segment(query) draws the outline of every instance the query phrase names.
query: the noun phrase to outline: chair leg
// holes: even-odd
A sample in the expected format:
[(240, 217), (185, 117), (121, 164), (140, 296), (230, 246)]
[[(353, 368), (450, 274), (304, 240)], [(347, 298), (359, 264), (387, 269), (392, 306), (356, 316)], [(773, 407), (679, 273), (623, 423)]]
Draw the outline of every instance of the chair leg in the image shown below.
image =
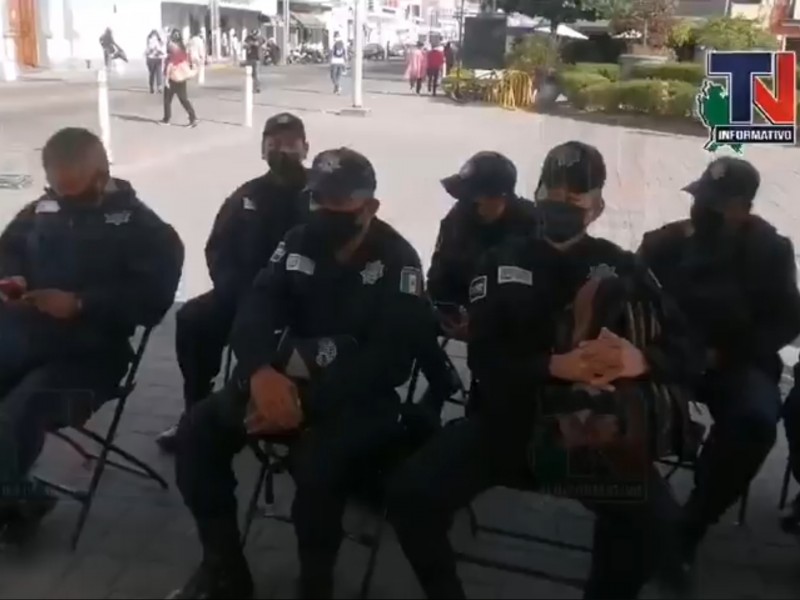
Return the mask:
[(256, 484), (250, 499), (245, 515), (245, 519), (242, 530), (241, 546), (245, 547), (255, 516), (257, 509), (258, 498), (262, 487), (265, 483), (269, 467), (268, 463), (262, 462), (257, 479)]
[[(100, 445), (105, 449), (107, 447), (108, 452), (118, 455), (127, 462), (138, 468), (142, 472), (139, 472), (135, 469), (127, 468), (107, 459), (107, 464), (150, 479), (159, 484), (162, 489), (167, 490), (169, 487), (165, 479), (151, 467), (133, 455), (112, 443), (109, 443), (96, 433), (83, 427), (79, 427), (74, 429)], [(94, 461), (101, 457), (87, 453), (88, 457)], [(64, 435), (62, 439), (67, 438)]]
[(786, 468), (784, 472), (779, 502), (779, 510), (783, 510), (785, 507), (787, 502), (791, 477), (791, 464), (788, 460), (787, 463)]
[(418, 361), (415, 361), (411, 376), (405, 401), (406, 404), (412, 404), (415, 398), (418, 381), (421, 372), (421, 368)]
[(749, 485), (742, 495), (740, 502), (737, 525), (740, 526), (744, 526), (746, 522), (746, 515), (750, 490)]
[(387, 520), (387, 514), (385, 509), (377, 524), (370, 550), (370, 555), (368, 561), (367, 568), (363, 577), (360, 589), (359, 596), (361, 600), (368, 598), (372, 581), (377, 564), (378, 554), (381, 547), (383, 533)]

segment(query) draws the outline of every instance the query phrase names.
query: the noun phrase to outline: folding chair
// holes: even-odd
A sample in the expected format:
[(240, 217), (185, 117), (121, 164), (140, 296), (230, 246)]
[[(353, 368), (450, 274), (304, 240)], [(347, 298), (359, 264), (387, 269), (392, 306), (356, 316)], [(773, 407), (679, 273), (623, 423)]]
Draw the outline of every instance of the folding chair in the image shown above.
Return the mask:
[[(158, 483), (164, 490), (168, 489), (168, 483), (155, 470), (139, 459), (114, 444), (119, 424), (129, 396), (135, 388), (137, 372), (153, 328), (145, 328), (129, 366), (127, 373), (119, 387), (109, 396), (108, 401), (117, 401), (111, 422), (104, 436), (97, 433), (82, 425), (68, 427), (101, 446), (99, 455), (86, 450), (82, 445), (61, 430), (50, 433), (66, 443), (85, 459), (86, 463), (95, 462), (89, 487), (84, 490), (75, 489), (64, 485), (52, 482), (40, 477), (35, 477), (42, 485), (77, 501), (82, 505), (74, 532), (71, 539), (71, 549), (75, 550), (86, 522), (105, 468), (108, 465)], [(109, 458), (109, 454), (116, 454), (128, 464), (119, 463)]]
[(790, 459), (787, 459), (787, 464), (784, 472), (781, 489), (779, 503), (779, 510), (783, 510), (785, 507), (787, 502), (792, 473), (791, 472), (791, 464)]

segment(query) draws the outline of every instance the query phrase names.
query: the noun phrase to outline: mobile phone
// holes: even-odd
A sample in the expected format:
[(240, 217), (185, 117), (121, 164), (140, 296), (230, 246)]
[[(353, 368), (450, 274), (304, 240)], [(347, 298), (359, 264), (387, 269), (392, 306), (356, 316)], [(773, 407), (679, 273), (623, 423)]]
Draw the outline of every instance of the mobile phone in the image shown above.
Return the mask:
[(24, 291), (22, 286), (16, 281), (12, 279), (2, 279), (0, 282), (0, 293), (4, 294), (9, 300), (17, 300), (22, 296)]

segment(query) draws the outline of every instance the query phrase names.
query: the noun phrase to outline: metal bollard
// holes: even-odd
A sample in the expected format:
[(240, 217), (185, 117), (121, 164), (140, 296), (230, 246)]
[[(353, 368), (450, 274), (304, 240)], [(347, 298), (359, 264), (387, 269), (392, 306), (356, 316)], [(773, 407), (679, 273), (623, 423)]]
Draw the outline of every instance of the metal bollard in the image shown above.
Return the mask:
[(244, 120), (243, 125), (245, 127), (251, 128), (253, 124), (253, 91), (252, 66), (248, 65), (245, 69), (245, 73), (246, 77), (245, 84)]
[(105, 148), (110, 163), (113, 162), (111, 145), (110, 126), (110, 116), (108, 86), (108, 73), (105, 68), (101, 68), (98, 72), (97, 78), (98, 84), (98, 119), (102, 142)]
[(198, 84), (202, 86), (205, 85), (206, 66), (204, 60), (199, 60), (198, 79)]

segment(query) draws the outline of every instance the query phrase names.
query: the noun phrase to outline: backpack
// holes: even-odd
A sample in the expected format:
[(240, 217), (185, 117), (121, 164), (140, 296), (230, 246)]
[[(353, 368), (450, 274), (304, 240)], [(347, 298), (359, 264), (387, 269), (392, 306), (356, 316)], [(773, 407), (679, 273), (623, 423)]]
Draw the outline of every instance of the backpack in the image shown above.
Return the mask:
[[(545, 386), (537, 396), (537, 414), (527, 452), (527, 463), (539, 491), (586, 501), (640, 501), (644, 499), (653, 461), (668, 456), (683, 456), (694, 450), (688, 438), (693, 432), (689, 416), (689, 396), (686, 390), (644, 377), (636, 380), (618, 380), (614, 382), (615, 390), (610, 392), (579, 385), (557, 384)], [(661, 334), (661, 310), (641, 294), (641, 287), (629, 276), (592, 277), (578, 292), (573, 302), (558, 319), (556, 353), (567, 352), (585, 340), (595, 339), (604, 326), (642, 350)]]

